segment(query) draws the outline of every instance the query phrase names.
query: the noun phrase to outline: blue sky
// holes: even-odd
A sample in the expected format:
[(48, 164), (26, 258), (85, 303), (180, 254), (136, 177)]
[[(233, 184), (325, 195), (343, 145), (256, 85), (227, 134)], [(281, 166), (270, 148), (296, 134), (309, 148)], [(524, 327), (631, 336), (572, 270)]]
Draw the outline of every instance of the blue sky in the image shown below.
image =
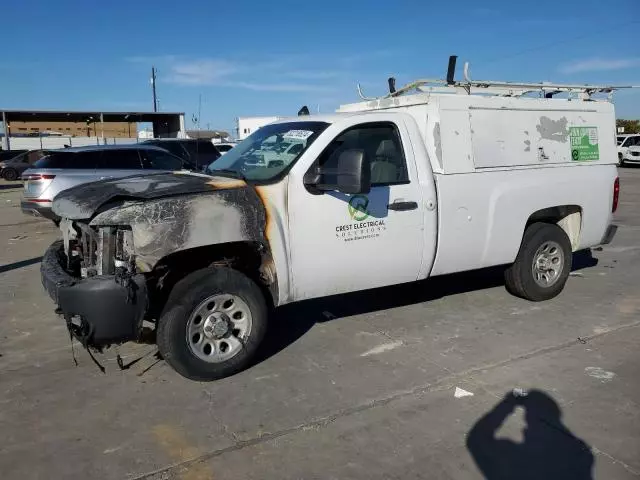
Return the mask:
[[(354, 84), (359, 81), (367, 95), (385, 94), (387, 76), (395, 75), (398, 85), (420, 77), (444, 77), (448, 54), (458, 54), (461, 62), (470, 61), (472, 76), (477, 79), (622, 84), (640, 85), (640, 0), (619, 0), (607, 4), (599, 0), (540, 0), (535, 3), (510, 1), (398, 1), (360, 0), (219, 2), (214, 0), (97, 2), (71, 0), (3, 2), (2, 55), (0, 59), (0, 108), (53, 109), (151, 110), (152, 106), (149, 78), (152, 63), (158, 70), (158, 93), (161, 111), (186, 111), (188, 127), (198, 107), (198, 95), (202, 95), (201, 127), (232, 129), (235, 116), (295, 114), (303, 103), (329, 113), (340, 104), (358, 100)], [(640, 118), (640, 89), (616, 94), (616, 108), (619, 118)]]

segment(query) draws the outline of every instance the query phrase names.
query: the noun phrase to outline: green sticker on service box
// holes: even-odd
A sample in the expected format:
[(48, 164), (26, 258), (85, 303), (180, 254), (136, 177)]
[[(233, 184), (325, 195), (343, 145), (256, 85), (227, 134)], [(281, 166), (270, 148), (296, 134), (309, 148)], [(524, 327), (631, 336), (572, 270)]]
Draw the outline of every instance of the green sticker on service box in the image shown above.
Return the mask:
[(569, 127), (570, 135), (571, 155), (572, 161), (588, 161), (599, 160), (599, 153), (598, 132), (597, 127)]

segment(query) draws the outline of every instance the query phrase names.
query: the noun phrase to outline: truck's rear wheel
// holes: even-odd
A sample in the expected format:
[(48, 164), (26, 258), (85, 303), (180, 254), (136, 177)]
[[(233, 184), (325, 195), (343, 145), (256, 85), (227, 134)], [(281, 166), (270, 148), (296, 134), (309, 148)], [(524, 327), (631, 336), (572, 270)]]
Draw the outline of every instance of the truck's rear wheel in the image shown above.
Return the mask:
[(543, 223), (533, 223), (526, 229), (519, 252), (514, 263), (505, 271), (505, 278), (507, 289), (514, 295), (533, 301), (541, 301), (550, 299), (558, 295), (563, 289), (571, 269), (572, 261), (572, 253), (571, 244), (565, 232), (558, 225)]
[(175, 286), (158, 324), (157, 343), (161, 355), (178, 373), (189, 379), (204, 381), (213, 380), (231, 375), (247, 367), (264, 337), (266, 331), (268, 312), (262, 292), (254, 282), (240, 272), (226, 268), (213, 268), (191, 274)]

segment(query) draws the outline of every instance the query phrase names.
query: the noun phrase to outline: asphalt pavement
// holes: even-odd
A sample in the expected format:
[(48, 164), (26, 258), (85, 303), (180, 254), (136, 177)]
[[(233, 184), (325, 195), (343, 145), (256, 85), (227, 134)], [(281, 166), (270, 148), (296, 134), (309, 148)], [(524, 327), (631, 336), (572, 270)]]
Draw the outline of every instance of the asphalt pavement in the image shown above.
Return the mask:
[(184, 380), (156, 357), (154, 345), (126, 345), (119, 348), (127, 369), (118, 369), (114, 347), (97, 357), (107, 368), (102, 375), (82, 348), (75, 344), (76, 367), (68, 334), (40, 283), (39, 262), (46, 247), (59, 235), (52, 223), (20, 213), (20, 184), (0, 183), (0, 478), (5, 479), (350, 479), (490, 479), (630, 479), (640, 477), (640, 315), (640, 168), (621, 168), (621, 205), (615, 219), (620, 228), (612, 244), (578, 254), (564, 293), (549, 302), (532, 303), (508, 295), (498, 268), (286, 306), (275, 315), (266, 347), (253, 368), (212, 384)]

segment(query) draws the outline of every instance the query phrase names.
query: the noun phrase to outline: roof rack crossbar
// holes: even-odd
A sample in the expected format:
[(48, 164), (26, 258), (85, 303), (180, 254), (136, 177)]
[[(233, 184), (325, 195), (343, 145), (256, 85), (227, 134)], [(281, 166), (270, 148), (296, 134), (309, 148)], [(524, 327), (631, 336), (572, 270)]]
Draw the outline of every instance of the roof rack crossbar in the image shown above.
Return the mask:
[(541, 92), (545, 98), (551, 98), (556, 94), (564, 92), (577, 95), (583, 99), (591, 99), (592, 95), (602, 93), (611, 95), (614, 91), (622, 89), (640, 88), (640, 86), (628, 85), (615, 86), (611, 85), (600, 85), (558, 84), (547, 82), (532, 83), (522, 82), (513, 82), (486, 80), (471, 80), (469, 73), (469, 63), (465, 61), (464, 70), (464, 81), (456, 81), (451, 79), (451, 62), (447, 79), (419, 79), (411, 82), (383, 96), (377, 97), (369, 97), (365, 96), (360, 85), (357, 86), (359, 96), (364, 100), (371, 101), (397, 97), (412, 92), (452, 93), (463, 94), (491, 94), (497, 96), (520, 96), (534, 92)]

